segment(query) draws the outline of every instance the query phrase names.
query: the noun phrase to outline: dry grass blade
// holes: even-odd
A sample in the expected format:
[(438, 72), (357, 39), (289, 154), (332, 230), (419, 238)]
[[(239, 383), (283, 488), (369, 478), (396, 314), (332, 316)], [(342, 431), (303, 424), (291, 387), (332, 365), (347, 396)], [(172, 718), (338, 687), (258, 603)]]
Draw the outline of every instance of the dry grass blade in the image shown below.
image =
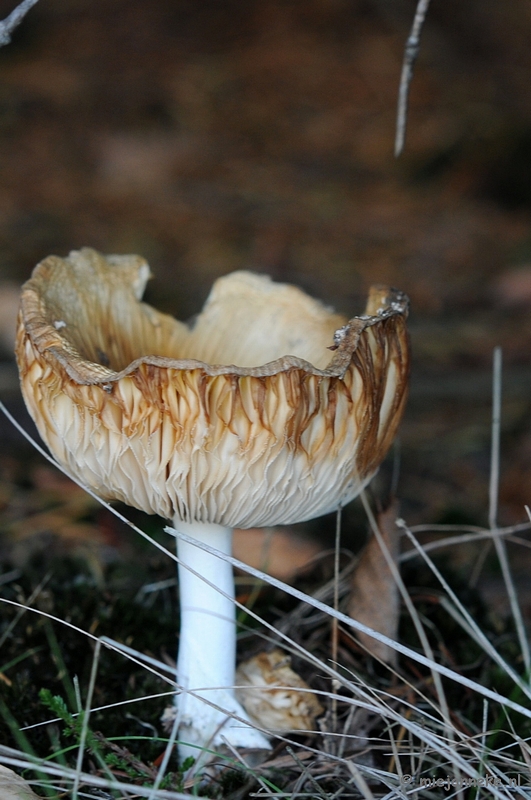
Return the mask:
[(92, 701), (96, 679), (101, 646), (101, 642), (97, 641), (95, 647), (92, 666), (87, 695), (85, 711), (84, 711), (77, 759), (76, 764), (76, 775), (72, 792), (73, 796), (73, 800), (77, 800), (84, 756)]
[(4, 20), (0, 21), (0, 47), (4, 46), (10, 43), (11, 39), (11, 35), (16, 28), (20, 24), (27, 13), (39, 0), (23, 0)]
[[(486, 529), (478, 526), (442, 525), (415, 525), (408, 529), (414, 534), (432, 532), (439, 533), (461, 531), (470, 531), (466, 533), (447, 537), (443, 540), (427, 542), (422, 545), (423, 551), (427, 553), (456, 545), (487, 540), (500, 537), (507, 538), (513, 537), (515, 533), (531, 531), (531, 521), (493, 530)], [(412, 548), (400, 554), (399, 561), (403, 563), (419, 556), (417, 548)], [(529, 546), (529, 543), (524, 540), (519, 540), (519, 543)]]
[(431, 0), (418, 0), (412, 28), (406, 44), (399, 89), (397, 115), (395, 145), (395, 157), (399, 156), (403, 150), (406, 133), (409, 91), (415, 63), (418, 56), (420, 45), (420, 35)]
[[(491, 531), (496, 531), (497, 527), (499, 479), (501, 409), (502, 381), (502, 349), (498, 347), (494, 349), (493, 362), (493, 388), (492, 421), (491, 470), (489, 489), (489, 522)], [(515, 624), (526, 671), (529, 676), (531, 666), (531, 657), (528, 639), (509, 564), (505, 542), (500, 536), (493, 537), (495, 549), (500, 565)]]
[(374, 796), (361, 772), (352, 761), (349, 761), (348, 764), (349, 771), (351, 772), (353, 780), (356, 786), (360, 792), (364, 800), (374, 800)]

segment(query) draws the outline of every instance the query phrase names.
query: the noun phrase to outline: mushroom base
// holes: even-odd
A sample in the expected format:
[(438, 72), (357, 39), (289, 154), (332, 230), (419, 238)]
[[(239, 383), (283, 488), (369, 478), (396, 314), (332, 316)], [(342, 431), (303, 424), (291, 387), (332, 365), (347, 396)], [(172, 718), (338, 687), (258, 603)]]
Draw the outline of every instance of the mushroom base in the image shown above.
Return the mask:
[[(229, 563), (176, 536), (177, 544), (181, 624), (179, 650), (177, 665), (177, 682), (182, 691), (177, 696), (179, 755), (181, 760), (191, 755), (203, 764), (209, 757), (200, 749), (215, 749), (227, 742), (237, 748), (270, 750), (270, 744), (263, 734), (253, 728), (247, 715), (234, 695), (235, 675), (236, 631), (233, 569)], [(176, 530), (229, 556), (232, 550), (232, 529), (209, 523), (184, 523), (179, 519), (174, 519)]]

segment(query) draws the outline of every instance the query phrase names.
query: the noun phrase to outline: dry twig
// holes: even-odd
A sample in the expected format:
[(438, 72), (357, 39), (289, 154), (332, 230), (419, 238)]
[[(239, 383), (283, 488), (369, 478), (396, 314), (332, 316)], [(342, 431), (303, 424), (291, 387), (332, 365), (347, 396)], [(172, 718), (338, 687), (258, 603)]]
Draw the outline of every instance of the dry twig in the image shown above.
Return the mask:
[(4, 46), (10, 43), (12, 33), (21, 22), (27, 13), (39, 0), (23, 0), (4, 20), (0, 21), (0, 47)]
[(409, 90), (413, 74), (414, 66), (419, 53), (420, 45), (420, 35), (431, 0), (419, 0), (410, 34), (406, 42), (398, 96), (397, 118), (395, 144), (395, 157), (399, 156), (403, 150), (405, 139), (407, 120)]

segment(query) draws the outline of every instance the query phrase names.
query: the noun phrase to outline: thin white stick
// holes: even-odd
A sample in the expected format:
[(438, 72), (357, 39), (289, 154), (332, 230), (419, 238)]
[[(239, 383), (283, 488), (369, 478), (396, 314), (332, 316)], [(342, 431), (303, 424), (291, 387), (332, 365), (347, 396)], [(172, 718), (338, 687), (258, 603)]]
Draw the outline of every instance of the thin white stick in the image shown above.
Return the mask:
[(161, 783), (165, 775), (178, 734), (178, 730), (181, 718), (179, 714), (176, 714), (172, 724), (172, 728), (160, 767), (158, 771), (156, 779), (154, 783), (153, 788), (148, 800), (155, 800), (158, 796), (158, 791)]
[[(497, 528), (499, 484), (500, 438), (501, 416), (502, 374), (502, 347), (495, 347), (493, 357), (493, 381), (492, 426), (491, 465), (489, 492), (489, 528), (494, 532)], [(519, 641), (526, 672), (529, 677), (531, 663), (531, 653), (523, 619), (509, 563), (505, 541), (500, 536), (493, 537), (496, 552), (500, 565)]]
[[(501, 537), (509, 537), (516, 533), (528, 531), (531, 529), (531, 523), (528, 522), (497, 529), (493, 531), (475, 526), (455, 526), (447, 525), (443, 526), (429, 525), (422, 525), (412, 526), (408, 529), (414, 534), (428, 532), (440, 532), (460, 530), (473, 530), (474, 532), (448, 537), (444, 539), (423, 544), (423, 551), (428, 552), (454, 545)], [(399, 558), (399, 562), (405, 562), (418, 556), (418, 551), (414, 547), (401, 554)]]
[(72, 792), (73, 800), (78, 800), (78, 794), (79, 786), (82, 774), (82, 767), (86, 741), (88, 730), (92, 699), (95, 685), (101, 647), (101, 642), (97, 639), (95, 647), (85, 707), (85, 713), (83, 717), (81, 733), (76, 763), (75, 777)]
[(0, 21), (0, 47), (7, 45), (11, 42), (11, 35), (15, 29), (20, 24), (27, 13), (39, 0), (23, 0), (4, 20)]
[(132, 648), (107, 636), (101, 636), (100, 641), (104, 644), (109, 644), (116, 650), (131, 656), (138, 661), (137, 663), (145, 662), (155, 668), (155, 669), (167, 672), (173, 676), (175, 675), (175, 668), (156, 659)]
[[(487, 747), (487, 732), (489, 708), (488, 702), (484, 697), (483, 704), (483, 712), (481, 734), (479, 742), (480, 746), (480, 765), (486, 765), (488, 756)], [(477, 796), (479, 796), (479, 792), (476, 792)]]
[(406, 43), (399, 89), (397, 115), (395, 146), (395, 158), (401, 154), (404, 146), (407, 122), (409, 91), (414, 67), (420, 48), (420, 36), (429, 5), (431, 0), (419, 0), (410, 34)]
[[(336, 527), (335, 538), (334, 561), (333, 607), (335, 611), (339, 611), (339, 578), (341, 530), (341, 506), (339, 506), (336, 513)], [(331, 644), (331, 655), (334, 666), (337, 666), (338, 660), (338, 649), (339, 627), (337, 618), (332, 617)], [(332, 731), (337, 732), (337, 700), (334, 698), (331, 705), (332, 721)], [(337, 680), (332, 680), (332, 687), (335, 695), (339, 691), (340, 685)]]
[[(96, 642), (100, 639), (93, 634), (78, 627), (64, 619), (57, 617), (52, 614), (36, 608), (28, 607), (21, 603), (6, 598), (0, 597), (0, 602), (18, 608), (22, 608), (26, 610), (37, 614), (69, 628)], [(174, 686), (175, 686), (175, 681), (158, 672), (148, 664), (138, 660), (126, 653), (128, 659), (152, 673), (163, 681)], [(120, 653), (121, 649), (111, 644), (110, 641), (106, 642), (101, 642), (110, 649)]]
[[(129, 699), (93, 708), (93, 712), (99, 712), (120, 707), (153, 699), (157, 700), (164, 697), (172, 698), (176, 692), (170, 691), (172, 692), (163, 692), (150, 695), (143, 695), (139, 697)], [(61, 718), (56, 718), (21, 727), (20, 730), (24, 731), (33, 729), (61, 721)], [(79, 713), (72, 713), (72, 717), (77, 717)]]
[(347, 766), (352, 776), (352, 780), (358, 790), (362, 795), (365, 800), (374, 800), (374, 796), (361, 772), (356, 766), (353, 761), (349, 759), (347, 762)]
[(501, 347), (495, 347), (493, 354), (493, 374), (492, 397), (492, 423), (491, 446), (491, 456), (489, 490), (489, 528), (494, 531), (497, 527), (499, 480), (500, 442), (501, 404), (502, 369), (502, 351)]
[(268, 790), (269, 788), (256, 771), (248, 764), (240, 751), (234, 747), (230, 741), (222, 737), (226, 746), (231, 752), (235, 760), (242, 764), (247, 774), (252, 774), (255, 779), (260, 785), (263, 791), (263, 793), (259, 796), (268, 796)]

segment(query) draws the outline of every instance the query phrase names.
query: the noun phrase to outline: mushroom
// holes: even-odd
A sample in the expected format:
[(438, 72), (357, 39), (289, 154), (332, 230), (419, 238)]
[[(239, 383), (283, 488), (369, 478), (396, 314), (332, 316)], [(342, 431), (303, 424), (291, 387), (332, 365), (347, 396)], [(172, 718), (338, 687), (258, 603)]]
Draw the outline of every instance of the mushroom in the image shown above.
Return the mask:
[(237, 689), (236, 695), (251, 718), (268, 729), (282, 732), (289, 731), (307, 731), (314, 727), (316, 718), (323, 714), (324, 709), (308, 685), (291, 667), (291, 658), (277, 647), (268, 652), (261, 652), (239, 665), (236, 674)]
[(232, 529), (299, 522), (333, 511), (355, 497), (374, 475), (392, 441), (405, 404), (409, 363), (406, 295), (386, 287), (372, 287), (365, 314), (346, 320), (293, 286), (273, 283), (269, 278), (240, 270), (217, 280), (200, 315), (191, 327), (140, 302), (150, 272), (147, 263), (139, 256), (105, 256), (86, 248), (63, 259), (52, 255), (40, 263), (22, 289), (17, 341), (17, 356), (24, 399), (40, 433), (61, 466), (104, 499), (116, 500), (175, 521), (174, 528), (188, 539), (177, 538), (181, 611), (181, 627), (177, 671), (180, 757), (227, 741), (234, 747), (269, 748), (268, 739), (253, 727), (235, 696), (235, 623), (233, 578), (231, 564), (191, 543), (204, 543), (224, 555), (231, 552)]

